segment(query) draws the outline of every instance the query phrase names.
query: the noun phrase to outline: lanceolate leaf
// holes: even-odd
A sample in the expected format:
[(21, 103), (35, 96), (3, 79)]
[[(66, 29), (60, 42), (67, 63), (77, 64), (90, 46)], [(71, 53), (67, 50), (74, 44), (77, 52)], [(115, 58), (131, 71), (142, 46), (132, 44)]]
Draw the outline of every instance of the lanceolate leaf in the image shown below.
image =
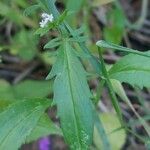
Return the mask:
[(94, 107), (93, 106), (94, 110), (93, 108), (94, 113), (94, 117), (95, 123), (94, 121), (95, 125), (94, 123), (95, 127), (94, 130), (97, 130), (97, 134), (100, 136), (101, 140), (97, 142), (102, 143), (103, 147), (102, 145), (103, 149), (104, 150), (111, 150), (111, 147), (109, 142), (108, 137), (105, 131), (104, 127), (98, 114)]
[(44, 49), (48, 48), (52, 48), (56, 47), (60, 45), (60, 38), (57, 38), (53, 39), (47, 43), (44, 47)]
[[(86, 75), (85, 71), (82, 66), (75, 53), (74, 50), (68, 42), (66, 39), (62, 44), (62, 48), (60, 51), (59, 57), (56, 63), (53, 68), (51, 77), (56, 74), (56, 78), (54, 82), (54, 99), (57, 105), (59, 118), (60, 116), (61, 125), (65, 139), (70, 146), (71, 149), (75, 150), (80, 149), (84, 149), (84, 150), (88, 149), (88, 148), (92, 141), (93, 128), (93, 124), (92, 105), (90, 99), (91, 96), (86, 79)], [(61, 67), (58, 67), (58, 64), (61, 64)]]
[[(129, 54), (121, 59), (111, 68), (109, 72), (110, 78), (119, 80), (119, 81), (128, 83), (134, 86), (138, 86), (142, 88), (143, 86), (146, 87), (150, 87), (150, 58), (138, 55), (133, 54)], [(142, 54), (149, 55), (150, 55), (150, 52), (146, 52)]]
[(118, 44), (115, 44), (101, 40), (99, 41), (95, 44), (99, 47), (104, 48), (108, 48), (114, 50), (123, 51), (121, 52), (131, 53), (143, 56), (148, 57), (150, 58), (150, 54), (149, 53), (145, 53), (141, 52), (140, 51), (125, 47), (117, 45)]
[(26, 16), (30, 15), (40, 8), (40, 5), (33, 5), (31, 6), (26, 9), (25, 8), (24, 15)]
[(36, 125), (39, 119), (45, 110), (50, 104), (50, 103), (48, 100), (44, 99), (31, 99), (29, 100), (24, 100), (17, 102), (14, 103), (6, 108), (5, 111), (1, 112), (0, 115), (0, 150), (17, 150), (25, 141), (27, 136), (29, 136), (29, 135)]
[(150, 138), (150, 128), (146, 121), (140, 116), (133, 106), (126, 94), (123, 87), (119, 81), (112, 79), (111, 81), (114, 89), (118, 96), (121, 96), (119, 97), (123, 99), (121, 100), (124, 100), (128, 105), (134, 113), (139, 120), (140, 122), (143, 126), (145, 130), (149, 136)]

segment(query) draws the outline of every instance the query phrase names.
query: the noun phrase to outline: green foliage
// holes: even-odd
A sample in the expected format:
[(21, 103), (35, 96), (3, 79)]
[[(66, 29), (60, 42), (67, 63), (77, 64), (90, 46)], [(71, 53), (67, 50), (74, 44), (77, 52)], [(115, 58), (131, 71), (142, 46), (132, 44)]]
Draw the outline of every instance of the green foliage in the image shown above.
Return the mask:
[(37, 52), (37, 46), (38, 40), (37, 36), (33, 36), (33, 32), (32, 31), (22, 30), (17, 34), (16, 34), (14, 38), (13, 39), (12, 43), (13, 43), (11, 47), (11, 52), (17, 54), (23, 59), (29, 61), (27, 60), (32, 60), (37, 54), (38, 50)]
[(17, 99), (22, 98), (43, 98), (47, 96), (52, 92), (51, 86), (51, 82), (47, 81), (38, 81), (30, 80), (26, 80), (22, 82), (13, 87), (13, 90), (15, 94), (15, 96)]
[[(149, 87), (149, 74), (150, 70), (149, 63), (149, 56), (150, 58), (149, 52), (139, 52), (139, 51), (128, 48), (105, 42), (106, 41), (99, 41), (95, 44), (100, 47), (103, 48), (109, 48), (118, 50), (124, 52), (131, 53), (133, 53), (126, 56), (121, 59), (115, 64), (113, 66), (109, 71), (107, 77), (107, 71), (103, 69), (103, 74), (106, 79), (106, 81), (107, 85), (110, 90), (111, 99), (116, 101), (117, 100), (113, 93), (114, 93), (114, 91), (128, 104), (131, 109), (135, 114), (138, 118), (141, 123), (145, 129), (149, 137), (150, 133), (150, 129), (148, 125), (145, 121), (136, 111), (129, 100), (124, 91), (120, 83), (118, 85), (118, 81), (116, 81), (119, 80), (122, 82), (126, 82), (132, 85), (133, 86), (138, 86), (142, 88), (143, 86), (148, 87)], [(100, 57), (102, 62), (102, 66), (105, 66), (102, 56), (101, 52), (100, 55)], [(145, 142), (146, 141), (142, 139), (142, 141), (143, 141)], [(126, 125), (124, 122), (123, 124), (126, 126)], [(116, 80), (112, 80), (113, 79), (118, 79)], [(99, 47), (99, 51), (101, 51), (100, 49)], [(112, 84), (113, 82), (113, 86)]]
[(69, 16), (67, 20), (69, 23), (73, 25), (73, 24), (75, 21), (75, 15), (79, 12), (83, 5), (86, 1), (84, 0), (79, 0), (78, 2), (75, 0), (66, 0), (65, 5), (66, 5), (66, 9), (72, 12), (73, 12), (75, 13), (71, 13), (73, 14)]
[(44, 47), (45, 49), (49, 48), (53, 48), (59, 46), (60, 44), (60, 40), (62, 39), (58, 38), (54, 38), (56, 39), (53, 39), (47, 43)]
[[(139, 86), (141, 88), (146, 87), (150, 87), (150, 58), (133, 54), (129, 54), (121, 59), (110, 69), (109, 74), (110, 78), (119, 80), (119, 81), (128, 83), (132, 85), (133, 86)], [(142, 54), (149, 55), (150, 55), (150, 52), (146, 52)]]
[(112, 9), (114, 10), (109, 11), (108, 18), (108, 20), (107, 18), (109, 25), (110, 23), (110, 26), (106, 26), (104, 29), (104, 37), (106, 41), (111, 42), (115, 44), (120, 44), (121, 41), (124, 33), (125, 27), (125, 17), (121, 9), (117, 8)]
[[(101, 148), (104, 150), (111, 150), (111, 146), (109, 141), (108, 138), (108, 137), (105, 130), (101, 120), (98, 113), (97, 114), (96, 110), (94, 110), (94, 117), (95, 121), (94, 124), (95, 122), (94, 126), (95, 124), (94, 129), (95, 133), (94, 131), (94, 135), (93, 139), (94, 137), (94, 141), (101, 142)], [(96, 138), (95, 137), (96, 136), (98, 136), (98, 139)]]
[(52, 89), (51, 88), (51, 82), (47, 81), (38, 81), (30, 80), (26, 80), (14, 86), (12, 86), (7, 82), (3, 80), (0, 80), (0, 101), (2, 100), (11, 101), (15, 100), (19, 100), (23, 98), (43, 98), (47, 96), (51, 93)]
[[(27, 105), (30, 105), (30, 101), (31, 99), (31, 104), (32, 106), (32, 101), (35, 101), (35, 103), (37, 99), (35, 98), (43, 98), (47, 96), (51, 91), (51, 82), (47, 81), (42, 81), (26, 80), (14, 86), (12, 86), (7, 82), (4, 80), (0, 80), (0, 113), (3, 113), (5, 110), (10, 111), (11, 106), (17, 104), (17, 102), (23, 101), (18, 107), (22, 108), (22, 105), (24, 105), (24, 101), (26, 101), (22, 98), (27, 98), (26, 102), (27, 100), (29, 104)], [(36, 124), (37, 125), (33, 127), (32, 132), (28, 135), (25, 136), (24, 139), (21, 144), (25, 142), (23, 141), (30, 142), (36, 140), (41, 137), (46, 136), (51, 134), (55, 134), (62, 135), (61, 130), (48, 118), (47, 114), (40, 114), (42, 115), (38, 121)], [(39, 101), (43, 101), (46, 99), (40, 99), (42, 100), (37, 100)], [(16, 131), (14, 131), (17, 135), (17, 129), (16, 127)], [(20, 135), (19, 135), (15, 138), (20, 138)], [(16, 110), (16, 106), (14, 109), (14, 106), (12, 109)], [(12, 121), (15, 121), (14, 118), (12, 118)], [(7, 124), (9, 124), (9, 122), (4, 122)], [(34, 117), (36, 117), (37, 114), (36, 113)], [(24, 128), (23, 124), (22, 125)], [(1, 121), (1, 117), (0, 119)]]
[(101, 48), (106, 48), (119, 51), (126, 53), (131, 53), (143, 56), (148, 57), (150, 57), (150, 55), (147, 53), (140, 52), (140, 51), (125, 47), (117, 45), (118, 44), (115, 44), (101, 40), (97, 42), (96, 45)]
[(42, 137), (55, 134), (56, 135), (61, 135), (62, 137), (62, 132), (60, 128), (53, 123), (49, 118), (47, 114), (42, 114), (42, 115), (39, 120), (36, 126), (32, 131), (30, 135), (26, 138), (26, 142), (29, 142), (34, 141)]
[[(115, 115), (111, 113), (104, 113), (100, 115), (100, 118), (105, 129), (109, 140), (111, 144), (112, 150), (120, 150), (125, 142), (126, 137), (125, 130), (123, 129), (119, 129), (121, 130), (115, 131), (115, 130), (120, 128), (121, 126), (121, 125), (116, 115)], [(95, 129), (94, 136), (94, 143), (99, 150), (102, 149), (102, 145), (97, 129)], [(115, 142), (117, 141), (119, 140), (119, 142)]]
[(49, 30), (56, 28), (58, 28), (67, 16), (68, 15), (68, 11), (64, 11), (59, 17), (52, 22), (50, 22), (47, 24), (48, 25), (43, 28), (40, 28), (36, 30), (35, 34), (42, 36), (46, 34), (46, 32), (47, 34)]
[[(99, 41), (96, 43), (98, 47), (112, 49), (131, 54), (126, 56), (121, 59), (108, 71), (107, 70), (101, 52), (100, 55), (100, 61), (89, 51), (85, 44), (88, 40), (82, 27), (78, 29), (74, 30), (67, 24), (66, 19), (72, 26), (75, 20), (75, 16), (81, 9), (83, 4), (87, 7), (84, 11), (90, 10), (87, 1), (83, 0), (78, 1), (72, 0), (65, 0), (66, 10), (60, 15), (55, 5), (55, 0), (37, 0), (37, 3), (31, 6), (25, 10), (23, 15), (23, 9), (29, 6), (25, 0), (15, 0), (11, 2), (2, 0), (0, 3), (0, 15), (5, 18), (1, 20), (0, 24), (2, 24), (6, 21), (15, 23), (17, 25), (19, 32), (12, 37), (10, 37), (10, 46), (1, 46), (2, 50), (9, 48), (11, 53), (18, 55), (25, 61), (30, 61), (36, 58), (43, 58), (44, 56), (39, 57), (39, 52), (37, 48), (38, 39), (29, 28), (37, 26), (37, 18), (31, 15), (37, 15), (37, 10), (51, 14), (54, 16), (53, 22), (49, 22), (44, 28), (39, 28), (35, 33), (41, 36), (45, 35), (45, 38), (50, 37), (47, 33), (51, 30), (58, 30), (60, 34), (57, 38), (52, 38), (44, 47), (44, 49), (57, 49), (57, 51), (52, 51), (56, 57), (56, 61), (53, 66), (51, 71), (47, 77), (48, 80), (54, 78), (54, 85), (53, 89), (54, 95), (54, 106), (56, 103), (62, 130), (51, 121), (45, 111), (47, 108), (51, 107), (51, 101), (44, 98), (52, 93), (52, 82), (46, 81), (41, 81), (25, 80), (16, 85), (11, 85), (4, 80), (0, 80), (0, 149), (5, 150), (16, 150), (24, 143), (30, 142), (51, 134), (56, 134), (64, 137), (65, 140), (73, 150), (80, 149), (88, 150), (92, 144), (94, 127), (95, 125), (94, 139), (94, 143), (97, 149), (112, 150), (110, 149), (119, 150), (124, 145), (126, 135), (124, 129), (119, 130), (118, 128), (124, 125), (123, 123), (121, 111), (115, 93), (117, 93), (127, 103), (137, 116), (143, 126), (149, 135), (149, 127), (136, 112), (123, 90), (120, 82), (126, 82), (134, 86), (144, 87), (150, 87), (150, 59), (149, 61), (150, 53), (148, 52), (141, 52), (128, 48), (116, 45), (120, 43), (124, 33), (125, 23), (125, 17), (121, 9), (116, 6), (110, 11), (107, 19), (110, 26), (104, 27), (104, 38), (109, 42)], [(113, 114), (100, 114), (100, 119), (94, 106), (91, 99), (93, 97), (89, 89), (86, 76), (88, 74), (81, 63), (82, 59), (88, 60), (94, 69), (94, 75), (99, 75), (107, 86), (109, 90), (110, 98), (120, 120)], [(96, 6), (108, 3), (114, 0), (99, 1), (95, 0), (92, 6)], [(83, 19), (87, 20), (87, 16), (83, 16)], [(116, 142), (119, 136), (119, 142)], [(51, 65), (53, 60), (50, 60)], [(34, 21), (30, 18), (36, 19)], [(52, 55), (50, 51), (48, 53)], [(147, 141), (147, 147), (149, 146)]]
[(20, 10), (19, 7), (20, 6), (16, 6), (16, 8), (18, 7), (18, 9), (15, 9), (13, 8), (13, 4), (11, 7), (11, 5), (9, 6), (4, 3), (6, 2), (0, 2), (0, 15), (14, 22), (18, 25), (21, 25), (22, 23), (29, 26), (33, 26), (31, 27), (35, 26), (35, 24), (32, 20), (25, 16), (24, 17), (22, 12), (24, 12)]
[(37, 5), (33, 5), (25, 9), (24, 14), (25, 16), (29, 16), (30, 15), (40, 8), (40, 5), (36, 4)]
[(48, 108), (50, 105), (50, 101), (45, 99), (30, 99), (28, 100), (24, 100), (16, 102), (9, 106), (2, 112), (0, 114), (0, 134), (1, 132), (0, 141), (0, 149), (7, 150), (14, 150), (18, 149), (21, 145), (26, 139), (26, 137), (30, 135), (32, 130), (34, 129), (37, 124), (40, 117), (44, 112), (46, 108)]
[(57, 58), (57, 62), (56, 63), (53, 67), (51, 75), (49, 75), (49, 77), (56, 76), (56, 78), (54, 82), (54, 99), (58, 109), (58, 116), (60, 117), (61, 125), (63, 132), (64, 136), (66, 140), (70, 146), (71, 149), (88, 149), (88, 147), (91, 143), (92, 139), (93, 125), (92, 106), (90, 100), (91, 95), (87, 84), (85, 71), (84, 70), (76, 55), (75, 54), (74, 50), (71, 46), (66, 39), (62, 44), (61, 49)]
[(132, 105), (132, 104), (126, 94), (123, 87), (119, 81), (117, 80), (111, 79), (111, 80), (114, 90), (120, 98), (124, 101), (126, 102), (124, 103), (128, 103), (127, 104), (131, 109), (134, 113), (140, 122), (142, 126), (143, 124), (143, 126), (149, 137), (150, 137), (150, 128), (146, 121), (140, 116)]
[(8, 82), (4, 80), (0, 80), (0, 100), (14, 100), (14, 94), (11, 86)]
[(85, 0), (80, 0), (77, 4), (77, 1), (75, 0), (66, 0), (66, 9), (71, 11), (80, 12), (78, 11), (82, 8), (81, 7)]

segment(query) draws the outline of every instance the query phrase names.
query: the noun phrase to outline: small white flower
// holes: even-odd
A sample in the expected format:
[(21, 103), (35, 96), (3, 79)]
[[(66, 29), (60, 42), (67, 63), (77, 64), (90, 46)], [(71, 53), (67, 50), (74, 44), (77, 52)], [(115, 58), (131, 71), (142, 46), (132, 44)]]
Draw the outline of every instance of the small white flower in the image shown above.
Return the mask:
[(50, 14), (50, 15), (46, 13), (42, 13), (41, 18), (42, 16), (42, 21), (39, 23), (41, 28), (44, 28), (47, 24), (49, 22), (53, 22), (53, 18), (54, 19), (52, 14)]

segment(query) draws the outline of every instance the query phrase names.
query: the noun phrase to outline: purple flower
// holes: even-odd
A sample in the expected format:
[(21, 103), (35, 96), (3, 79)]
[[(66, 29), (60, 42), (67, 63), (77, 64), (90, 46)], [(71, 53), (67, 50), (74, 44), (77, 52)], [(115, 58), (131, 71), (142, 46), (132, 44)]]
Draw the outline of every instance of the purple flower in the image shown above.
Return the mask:
[(51, 150), (51, 146), (50, 139), (47, 137), (45, 137), (39, 140), (39, 149), (42, 150)]

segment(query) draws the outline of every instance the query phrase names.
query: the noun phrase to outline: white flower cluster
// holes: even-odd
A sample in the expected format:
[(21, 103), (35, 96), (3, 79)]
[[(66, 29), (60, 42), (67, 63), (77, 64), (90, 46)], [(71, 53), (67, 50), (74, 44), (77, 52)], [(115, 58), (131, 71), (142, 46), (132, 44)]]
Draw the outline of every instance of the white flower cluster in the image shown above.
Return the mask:
[(42, 21), (39, 23), (41, 28), (44, 28), (47, 24), (49, 22), (53, 22), (53, 18), (54, 19), (52, 14), (50, 14), (50, 15), (46, 13), (42, 13), (41, 18), (42, 16)]

